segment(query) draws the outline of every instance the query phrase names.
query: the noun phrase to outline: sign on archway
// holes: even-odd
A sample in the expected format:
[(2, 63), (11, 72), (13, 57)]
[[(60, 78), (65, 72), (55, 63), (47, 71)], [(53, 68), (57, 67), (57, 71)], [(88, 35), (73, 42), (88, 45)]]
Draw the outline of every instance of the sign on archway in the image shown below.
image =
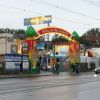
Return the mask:
[(52, 34), (50, 33), (60, 34), (65, 37), (69, 39), (70, 40), (71, 40), (72, 34), (65, 30), (60, 28), (54, 27), (48, 27), (41, 29), (37, 31), (37, 32), (39, 36), (35, 38), (38, 38), (46, 34)]

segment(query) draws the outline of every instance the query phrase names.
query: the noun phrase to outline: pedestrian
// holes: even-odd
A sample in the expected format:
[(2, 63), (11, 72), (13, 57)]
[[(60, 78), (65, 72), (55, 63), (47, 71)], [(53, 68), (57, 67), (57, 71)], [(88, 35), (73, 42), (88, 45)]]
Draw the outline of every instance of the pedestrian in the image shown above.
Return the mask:
[(38, 58), (37, 61), (36, 66), (39, 73), (40, 73), (40, 60)]
[(20, 74), (24, 73), (23, 72), (23, 63), (21, 61), (20, 66)]
[(79, 73), (79, 63), (77, 63), (75, 64), (76, 72), (78, 75)]
[(56, 72), (58, 75), (59, 73), (59, 58), (57, 58), (56, 61), (56, 66), (55, 64)]
[(75, 64), (71, 64), (72, 70), (74, 73), (75, 71)]
[(42, 67), (41, 65), (42, 69), (43, 70), (47, 71), (47, 56), (45, 55), (44, 54), (41, 61), (42, 63)]
[(52, 65), (53, 74), (54, 72), (55, 74), (56, 70), (55, 61)]
[(59, 74), (59, 62), (57, 62), (55, 66), (56, 73)]

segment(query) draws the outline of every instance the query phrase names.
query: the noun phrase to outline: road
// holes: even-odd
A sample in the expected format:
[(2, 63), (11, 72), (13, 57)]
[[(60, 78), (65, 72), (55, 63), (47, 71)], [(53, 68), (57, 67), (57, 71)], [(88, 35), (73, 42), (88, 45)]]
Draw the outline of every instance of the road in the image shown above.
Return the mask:
[(100, 75), (96, 75), (92, 73), (90, 74), (84, 74), (86, 73), (79, 75), (70, 75), (68, 74), (60, 75), (44, 76), (40, 77), (22, 78), (10, 78), (0, 79), (0, 100), (100, 100)]

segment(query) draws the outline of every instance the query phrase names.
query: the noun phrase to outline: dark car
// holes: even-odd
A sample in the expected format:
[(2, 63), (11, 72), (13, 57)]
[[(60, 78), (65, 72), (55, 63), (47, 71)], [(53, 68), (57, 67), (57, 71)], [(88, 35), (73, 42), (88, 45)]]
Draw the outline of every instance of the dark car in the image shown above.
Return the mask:
[(95, 74), (96, 74), (100, 73), (100, 67), (96, 68), (95, 68), (94, 72), (95, 70)]

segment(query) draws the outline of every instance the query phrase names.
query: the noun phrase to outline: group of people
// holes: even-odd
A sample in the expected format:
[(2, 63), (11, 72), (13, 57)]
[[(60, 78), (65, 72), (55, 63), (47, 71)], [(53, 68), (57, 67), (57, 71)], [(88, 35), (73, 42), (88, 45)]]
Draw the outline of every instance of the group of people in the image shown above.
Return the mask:
[[(39, 56), (37, 64), (38, 67), (39, 65), (40, 70), (42, 70), (47, 71), (48, 69), (47, 64), (51, 62), (49, 60), (51, 59), (47, 59), (47, 56), (45, 55), (41, 55), (43, 56)], [(59, 74), (59, 58), (57, 58), (55, 62), (51, 64), (52, 72), (55, 73)]]
[(80, 73), (80, 66), (79, 62), (75, 61), (75, 63), (71, 63), (69, 58), (69, 54), (68, 56), (64, 57), (62, 61), (63, 61), (63, 65), (66, 71), (74, 72), (78, 74)]
[[(40, 69), (43, 70), (47, 71), (48, 67), (47, 69), (47, 56), (44, 55), (39, 57), (39, 61), (37, 67), (38, 65)], [(68, 70), (71, 69), (71, 72), (74, 72), (78, 74), (80, 73), (79, 63), (71, 64), (70, 63), (66, 65), (68, 66), (64, 68), (66, 69), (64, 70)], [(59, 65), (60, 61), (59, 63), (59, 58), (56, 58), (56, 61), (52, 63), (52, 72), (56, 74), (59, 74), (59, 67), (60, 63)]]

